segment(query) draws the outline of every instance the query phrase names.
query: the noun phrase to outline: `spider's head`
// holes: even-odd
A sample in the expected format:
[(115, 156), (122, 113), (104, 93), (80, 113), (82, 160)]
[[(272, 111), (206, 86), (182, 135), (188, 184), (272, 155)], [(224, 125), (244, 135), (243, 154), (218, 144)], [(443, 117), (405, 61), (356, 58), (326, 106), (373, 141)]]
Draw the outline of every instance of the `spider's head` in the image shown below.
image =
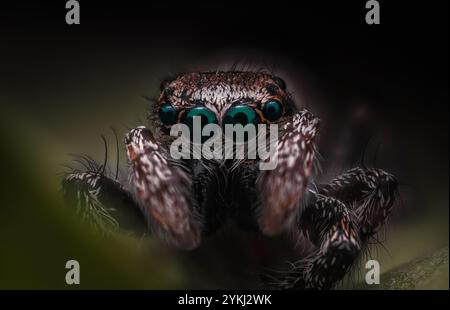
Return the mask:
[(189, 73), (180, 75), (174, 79), (161, 83), (161, 93), (157, 102), (156, 111), (159, 121), (159, 126), (163, 134), (169, 135), (171, 126), (178, 123), (189, 124), (195, 116), (201, 117), (202, 126), (213, 123), (222, 126), (229, 124), (262, 124), (279, 123), (286, 116), (292, 113), (293, 104), (286, 90), (286, 85), (282, 79), (266, 73), (230, 71), (232, 72), (219, 72)]

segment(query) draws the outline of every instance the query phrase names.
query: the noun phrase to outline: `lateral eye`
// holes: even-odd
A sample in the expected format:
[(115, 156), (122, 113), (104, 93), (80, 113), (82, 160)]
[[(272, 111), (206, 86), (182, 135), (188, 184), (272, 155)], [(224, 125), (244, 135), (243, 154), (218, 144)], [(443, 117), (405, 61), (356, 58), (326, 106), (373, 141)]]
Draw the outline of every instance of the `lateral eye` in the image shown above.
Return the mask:
[(234, 125), (236, 124), (240, 124), (244, 126), (248, 124), (255, 124), (255, 125), (259, 123), (259, 119), (254, 109), (246, 105), (239, 104), (232, 107), (228, 110), (223, 120), (223, 124), (230, 124)]
[(278, 120), (282, 115), (283, 111), (281, 104), (278, 101), (274, 100), (270, 100), (263, 105), (262, 111), (265, 118), (271, 122)]
[(159, 112), (159, 117), (161, 121), (164, 125), (172, 125), (176, 123), (177, 121), (177, 111), (172, 105), (168, 103), (165, 103), (160, 107)]

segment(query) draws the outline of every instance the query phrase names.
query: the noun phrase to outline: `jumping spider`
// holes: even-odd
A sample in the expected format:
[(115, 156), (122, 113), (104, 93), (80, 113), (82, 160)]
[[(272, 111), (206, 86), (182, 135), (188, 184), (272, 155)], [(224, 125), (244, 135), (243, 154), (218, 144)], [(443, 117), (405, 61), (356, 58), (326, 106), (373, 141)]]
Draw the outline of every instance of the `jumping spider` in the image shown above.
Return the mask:
[[(263, 72), (225, 72), (186, 73), (161, 83), (161, 92), (150, 114), (153, 131), (142, 126), (132, 129), (126, 136), (125, 141), (130, 167), (129, 185), (122, 184), (104, 173), (105, 167), (91, 164), (87, 171), (73, 171), (64, 178), (63, 187), (65, 195), (75, 199), (83, 210), (93, 210), (102, 214), (111, 223), (117, 222), (110, 214), (111, 206), (117, 200), (131, 209), (140, 211), (141, 216), (154, 233), (180, 248), (190, 250), (199, 247), (202, 239), (214, 233), (230, 218), (242, 229), (257, 231), (265, 235), (274, 235), (293, 228), (316, 245), (316, 249), (289, 272), (281, 283), (283, 288), (299, 288), (328, 289), (342, 279), (370, 239), (385, 222), (395, 201), (397, 182), (393, 175), (379, 169), (369, 168), (353, 168), (326, 184), (312, 184), (316, 159), (316, 143), (320, 120), (305, 109), (298, 110), (282, 79)], [(278, 124), (280, 130), (277, 144), (278, 164), (274, 170), (258, 170), (258, 160), (174, 160), (167, 151), (174, 138), (169, 133), (173, 124), (187, 121), (194, 116), (199, 116), (207, 123)]]

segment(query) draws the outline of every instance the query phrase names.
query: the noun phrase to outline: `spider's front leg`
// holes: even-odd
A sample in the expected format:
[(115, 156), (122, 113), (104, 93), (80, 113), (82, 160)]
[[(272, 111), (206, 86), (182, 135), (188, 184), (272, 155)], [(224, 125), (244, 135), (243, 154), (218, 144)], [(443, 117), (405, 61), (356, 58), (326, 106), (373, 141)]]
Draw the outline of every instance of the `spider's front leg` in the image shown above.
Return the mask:
[[(385, 221), (393, 205), (397, 184), (393, 176), (380, 170), (355, 168), (326, 185), (320, 186), (317, 193), (305, 197), (305, 192), (312, 173), (315, 151), (315, 140), (318, 128), (318, 120), (305, 110), (295, 115), (283, 126), (283, 133), (278, 144), (278, 164), (274, 170), (263, 171), (259, 174), (256, 185), (260, 196), (259, 226), (265, 234), (274, 234), (286, 227), (299, 215), (299, 227), (319, 249), (305, 260), (301, 260), (283, 282), (282, 287), (289, 288), (329, 288), (336, 282), (342, 279), (368, 240)], [(306, 207), (301, 205), (301, 201), (307, 202)]]
[(196, 248), (200, 244), (201, 236), (201, 223), (199, 217), (195, 212), (193, 197), (192, 175), (188, 168), (170, 161), (166, 150), (158, 144), (150, 130), (144, 127), (138, 127), (130, 131), (126, 136), (127, 154), (131, 164), (131, 182), (138, 202), (150, 225), (160, 237), (165, 238), (170, 242), (181, 248), (188, 249)]
[[(299, 202), (304, 198), (305, 191), (312, 175), (316, 149), (315, 142), (318, 131), (319, 123), (319, 119), (314, 117), (308, 110), (303, 110), (286, 119), (282, 125), (282, 133), (276, 146), (277, 154), (277, 162), (274, 170), (264, 170), (259, 173), (256, 183), (256, 187), (259, 193), (260, 209), (258, 220), (260, 228), (266, 235), (273, 235), (278, 233), (292, 224), (295, 217), (301, 213)], [(273, 160), (273, 158), (264, 160), (266, 161)]]

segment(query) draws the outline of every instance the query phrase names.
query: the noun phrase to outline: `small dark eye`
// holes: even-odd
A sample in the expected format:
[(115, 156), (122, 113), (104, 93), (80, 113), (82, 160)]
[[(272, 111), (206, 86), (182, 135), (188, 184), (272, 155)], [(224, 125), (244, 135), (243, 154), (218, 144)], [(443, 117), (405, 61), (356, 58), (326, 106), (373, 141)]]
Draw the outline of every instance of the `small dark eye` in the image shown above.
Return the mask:
[(262, 110), (264, 117), (271, 122), (278, 120), (282, 115), (283, 111), (281, 104), (277, 101), (275, 100), (271, 100), (267, 102), (263, 106)]
[(164, 125), (172, 125), (176, 123), (177, 121), (177, 110), (170, 104), (166, 103), (164, 104), (163, 104), (159, 110), (159, 117), (161, 121)]
[(235, 105), (228, 110), (223, 120), (224, 125), (225, 124), (240, 124), (244, 126), (248, 124), (255, 124), (255, 125), (259, 123), (259, 119), (254, 109), (246, 105)]
[(286, 84), (284, 80), (282, 78), (278, 77), (274, 77), (273, 79), (276, 84), (283, 90), (286, 90)]

